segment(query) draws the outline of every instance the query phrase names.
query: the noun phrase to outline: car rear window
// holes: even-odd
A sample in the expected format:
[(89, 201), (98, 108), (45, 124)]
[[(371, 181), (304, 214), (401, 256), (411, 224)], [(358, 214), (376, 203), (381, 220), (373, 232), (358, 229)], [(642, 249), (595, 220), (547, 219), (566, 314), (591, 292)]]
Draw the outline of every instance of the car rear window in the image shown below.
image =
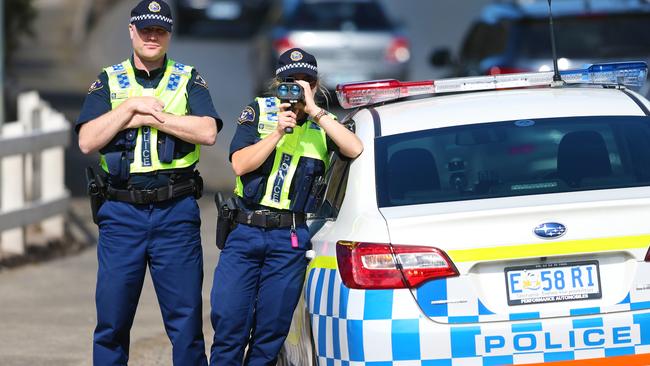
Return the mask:
[(288, 17), (285, 24), (289, 29), (302, 30), (300, 29), (319, 30), (353, 30), (366, 31), (390, 30), (392, 26), (381, 6), (378, 3), (370, 2), (328, 1), (326, 2), (301, 3)]
[(523, 120), (467, 125), (405, 133), (377, 138), (375, 144), (378, 206), (383, 207), (565, 192), (643, 186), (650, 185), (650, 117), (604, 116)]
[[(650, 23), (650, 14), (619, 14), (617, 15), (598, 15), (575, 17), (559, 17), (554, 20), (558, 54), (561, 57), (590, 59), (597, 58), (620, 58), (640, 56), (647, 56), (650, 52), (650, 33), (647, 28)], [(520, 25), (521, 35), (517, 37), (520, 56), (532, 58), (549, 57), (551, 48), (548, 19), (524, 20)]]

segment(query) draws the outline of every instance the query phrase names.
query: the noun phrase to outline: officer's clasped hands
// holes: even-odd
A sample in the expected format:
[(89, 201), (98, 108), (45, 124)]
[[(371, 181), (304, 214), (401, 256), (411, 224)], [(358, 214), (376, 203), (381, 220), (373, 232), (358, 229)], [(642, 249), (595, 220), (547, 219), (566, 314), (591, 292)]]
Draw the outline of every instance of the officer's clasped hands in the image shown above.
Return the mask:
[(125, 125), (123, 129), (138, 128), (144, 126), (154, 126), (157, 124), (164, 123), (164, 115), (162, 112), (164, 108), (164, 103), (155, 97), (147, 96), (142, 96), (138, 97), (132, 97), (128, 99), (126, 103), (130, 103), (129, 107), (133, 110), (133, 115), (130, 121)]
[(151, 114), (135, 113), (131, 119), (122, 129), (130, 129), (137, 128), (145, 126), (154, 126), (157, 124), (164, 123), (165, 120), (159, 119), (155, 116)]
[(127, 103), (130, 103), (131, 110), (137, 113), (150, 114), (154, 112), (162, 112), (164, 108), (164, 103), (156, 97), (148, 96), (140, 96), (136, 97), (132, 97), (127, 100)]

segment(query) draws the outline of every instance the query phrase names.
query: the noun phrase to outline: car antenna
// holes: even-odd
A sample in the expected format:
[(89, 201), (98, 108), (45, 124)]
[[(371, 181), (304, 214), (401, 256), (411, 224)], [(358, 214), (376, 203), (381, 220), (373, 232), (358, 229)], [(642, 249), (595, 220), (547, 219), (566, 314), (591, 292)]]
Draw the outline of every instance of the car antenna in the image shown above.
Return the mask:
[(555, 38), (554, 30), (554, 26), (552, 12), (552, 0), (548, 0), (549, 10), (549, 22), (551, 42), (552, 53), (554, 73), (553, 78), (553, 86), (560, 86), (565, 84), (561, 77), (558, 66), (557, 57)]

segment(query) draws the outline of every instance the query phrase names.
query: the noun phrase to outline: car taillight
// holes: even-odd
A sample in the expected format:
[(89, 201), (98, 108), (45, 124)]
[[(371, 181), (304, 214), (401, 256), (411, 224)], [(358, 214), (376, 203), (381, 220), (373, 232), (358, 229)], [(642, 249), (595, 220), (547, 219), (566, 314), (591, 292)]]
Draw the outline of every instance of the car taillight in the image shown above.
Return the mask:
[(650, 248), (649, 248), (646, 254), (645, 259), (646, 262), (650, 262)]
[(283, 37), (273, 41), (273, 47), (277, 53), (279, 55), (292, 48), (294, 48), (293, 44), (288, 37)]
[[(362, 289), (390, 289), (415, 287), (426, 281), (458, 275), (458, 271), (445, 253), (441, 250), (431, 247), (404, 245), (393, 245), (385, 244), (367, 243), (340, 241), (337, 244), (337, 257), (338, 267), (344, 284), (349, 288)], [(403, 269), (403, 277), (395, 261), (395, 256)], [(408, 283), (404, 284), (404, 277)]]
[(410, 58), (410, 54), (409, 43), (407, 39), (403, 37), (395, 37), (392, 41), (387, 49), (386, 60), (390, 62), (401, 63), (407, 62)]
[(510, 74), (528, 72), (530, 72), (530, 70), (523, 69), (521, 68), (510, 67), (502, 66), (504, 67), (497, 66), (493, 66), (488, 70), (487, 75), (493, 75)]

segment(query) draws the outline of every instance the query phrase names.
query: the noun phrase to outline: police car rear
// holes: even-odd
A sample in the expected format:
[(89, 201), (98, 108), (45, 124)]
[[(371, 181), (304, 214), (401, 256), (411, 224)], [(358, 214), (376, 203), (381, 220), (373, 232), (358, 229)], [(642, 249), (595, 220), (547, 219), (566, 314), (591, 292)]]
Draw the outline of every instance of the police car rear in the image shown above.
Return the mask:
[[(328, 217), (313, 239), (316, 255), (309, 268), (305, 291), (305, 307), (298, 309), (285, 349), (285, 360), (304, 365), (311, 352), (319, 365), (491, 365), (535, 363), (611, 357), (612, 364), (639, 364), (650, 361), (650, 223), (650, 114), (648, 101), (626, 88), (543, 87), (522, 89), (518, 86), (548, 84), (546, 73), (415, 83), (383, 82), (344, 86), (342, 105), (359, 105), (420, 93), (511, 87), (505, 90), (457, 94), (365, 107), (352, 116), (364, 145), (364, 153), (348, 166), (344, 160), (334, 160), (325, 205)], [(579, 78), (565, 73), (565, 80), (599, 79), (602, 75), (591, 70), (608, 70), (611, 82), (645, 78), (645, 68), (627, 70), (606, 65), (579, 72)]]

